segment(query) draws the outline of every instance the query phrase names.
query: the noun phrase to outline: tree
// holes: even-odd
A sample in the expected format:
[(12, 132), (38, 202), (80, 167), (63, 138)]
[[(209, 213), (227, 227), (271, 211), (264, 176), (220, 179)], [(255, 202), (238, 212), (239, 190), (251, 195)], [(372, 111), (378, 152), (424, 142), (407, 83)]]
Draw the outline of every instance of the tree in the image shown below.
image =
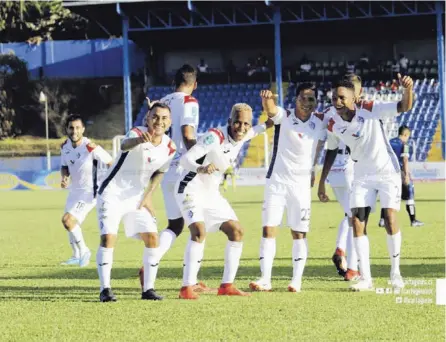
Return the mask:
[(86, 19), (72, 12), (64, 7), (61, 0), (45, 1), (22, 1), (4, 1), (0, 2), (0, 41), (5, 42), (20, 42), (27, 41), (31, 43), (38, 43), (42, 41), (54, 39), (63, 34), (65, 39), (76, 38), (85, 38), (85, 33), (88, 23)]

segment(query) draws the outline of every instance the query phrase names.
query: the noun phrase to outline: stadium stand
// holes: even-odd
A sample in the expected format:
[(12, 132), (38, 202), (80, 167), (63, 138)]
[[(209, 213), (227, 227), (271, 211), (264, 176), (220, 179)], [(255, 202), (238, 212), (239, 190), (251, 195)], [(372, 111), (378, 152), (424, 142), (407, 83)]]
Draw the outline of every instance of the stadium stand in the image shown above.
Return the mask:
[[(411, 150), (410, 160), (417, 161), (425, 161), (432, 146), (440, 118), (439, 85), (436, 79), (424, 77), (436, 73), (436, 61), (409, 61), (408, 75), (412, 72), (417, 76), (414, 87), (415, 95), (415, 102), (412, 110), (398, 117), (394, 121), (388, 120), (384, 122), (389, 138), (396, 137), (399, 125), (406, 125), (412, 130), (411, 143), (415, 148)], [(232, 106), (238, 102), (245, 102), (251, 105), (254, 111), (254, 124), (265, 120), (266, 116), (261, 117), (262, 110), (258, 95), (260, 89), (275, 89), (275, 84), (263, 83), (241, 83), (237, 84), (216, 84), (204, 85), (200, 84), (194, 95), (200, 102), (200, 124), (197, 132), (201, 134), (211, 127), (225, 125)], [(371, 80), (363, 82), (363, 96), (365, 100), (384, 101), (400, 100), (402, 94), (402, 89), (392, 86), (392, 81), (386, 81)], [(240, 156), (240, 163), (242, 163), (247, 155), (252, 160), (242, 165), (246, 166), (255, 166), (254, 159), (263, 163), (264, 157), (260, 151), (264, 141), (260, 137), (246, 144)], [(329, 105), (331, 100), (325, 94), (331, 87), (331, 81), (315, 82), (322, 91), (318, 97), (318, 110), (321, 111)], [(283, 87), (285, 93), (284, 102), (285, 107), (293, 107), (295, 87), (299, 83), (290, 83), (284, 82)], [(152, 99), (159, 99), (173, 91), (173, 87), (165, 86), (150, 87), (147, 94)], [(324, 66), (332, 69), (331, 74), (339, 74), (336, 63), (318, 63), (319, 69), (314, 69), (314, 75), (325, 75)], [(145, 102), (138, 115), (135, 123), (140, 124), (147, 110), (147, 106)], [(366, 76), (369, 69), (355, 69), (356, 73)], [(249, 153), (249, 145), (253, 145), (253, 151)], [(390, 67), (390, 63), (386, 63), (385, 68)], [(268, 133), (270, 142), (272, 135)]]

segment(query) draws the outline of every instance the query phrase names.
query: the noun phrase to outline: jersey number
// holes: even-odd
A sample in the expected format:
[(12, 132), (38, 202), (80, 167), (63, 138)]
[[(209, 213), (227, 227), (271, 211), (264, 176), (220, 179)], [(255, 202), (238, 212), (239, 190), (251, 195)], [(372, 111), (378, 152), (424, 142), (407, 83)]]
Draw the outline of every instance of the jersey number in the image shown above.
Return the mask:
[(82, 210), (84, 208), (85, 204), (84, 202), (78, 202), (76, 205), (76, 210)]
[(310, 219), (311, 209), (301, 209), (301, 221), (309, 221)]

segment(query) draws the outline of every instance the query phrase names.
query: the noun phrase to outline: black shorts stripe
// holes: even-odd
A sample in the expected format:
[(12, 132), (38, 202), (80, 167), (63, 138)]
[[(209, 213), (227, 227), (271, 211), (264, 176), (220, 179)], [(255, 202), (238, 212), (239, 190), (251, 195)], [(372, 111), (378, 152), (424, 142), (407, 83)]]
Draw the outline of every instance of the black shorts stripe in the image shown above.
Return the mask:
[(273, 152), (271, 161), (266, 177), (268, 179), (271, 177), (273, 170), (275, 162), (277, 155), (280, 132), (280, 128), (282, 126), (279, 124), (277, 125), (275, 125), (275, 130), (273, 142)]
[[(193, 180), (193, 179), (197, 174), (197, 173), (190, 171), (191, 172), (187, 173), (183, 180), (180, 182), (178, 192), (180, 194), (184, 193), (184, 191), (188, 183)], [(196, 160), (196, 163), (202, 165), (206, 157), (206, 155), (204, 155), (204, 156)]]
[(99, 195), (101, 195), (107, 186), (117, 173), (122, 166), (129, 152), (128, 151), (126, 152), (121, 153), (120, 157), (113, 169), (108, 176), (102, 183), (99, 189)]
[(98, 160), (94, 159), (93, 160), (93, 167), (92, 171), (93, 183), (93, 192), (94, 198), (96, 197), (98, 188), (97, 179), (97, 174)]
[(179, 186), (178, 193), (180, 194), (184, 193), (184, 191), (188, 183), (193, 180), (197, 173), (190, 171), (184, 178), (180, 183)]

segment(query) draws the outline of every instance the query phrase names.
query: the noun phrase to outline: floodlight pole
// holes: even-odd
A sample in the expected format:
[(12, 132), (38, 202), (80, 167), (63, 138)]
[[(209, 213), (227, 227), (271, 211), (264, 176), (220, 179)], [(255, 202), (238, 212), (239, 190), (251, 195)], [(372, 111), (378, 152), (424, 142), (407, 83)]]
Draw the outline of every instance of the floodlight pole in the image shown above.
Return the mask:
[(119, 3), (117, 3), (117, 13), (121, 16), (122, 24), (123, 50), (123, 75), (124, 97), (125, 121), (125, 132), (129, 131), (132, 127), (133, 123), (132, 112), (131, 81), (130, 74), (130, 67), (129, 44), (128, 34), (129, 28), (129, 19), (122, 11)]
[(446, 153), (445, 149), (446, 131), (445, 111), (446, 107), (445, 100), (446, 102), (445, 93), (445, 87), (444, 83), (445, 79), (444, 71), (445, 73), (444, 64), (445, 60), (444, 55), (445, 50), (444, 41), (443, 21), (442, 18), (443, 11), (442, 6), (442, 2), (436, 0), (436, 12), (437, 34), (437, 48), (439, 89), (440, 112), (440, 116), (442, 127), (441, 137), (442, 155), (443, 159), (445, 159)]
[(282, 80), (282, 67), (281, 44), (281, 35), (280, 30), (281, 16), (280, 7), (275, 7), (274, 10), (273, 20), (274, 22), (274, 40), (275, 62), (276, 84), (276, 88), (278, 95), (278, 102), (279, 106), (284, 107), (283, 101)]

